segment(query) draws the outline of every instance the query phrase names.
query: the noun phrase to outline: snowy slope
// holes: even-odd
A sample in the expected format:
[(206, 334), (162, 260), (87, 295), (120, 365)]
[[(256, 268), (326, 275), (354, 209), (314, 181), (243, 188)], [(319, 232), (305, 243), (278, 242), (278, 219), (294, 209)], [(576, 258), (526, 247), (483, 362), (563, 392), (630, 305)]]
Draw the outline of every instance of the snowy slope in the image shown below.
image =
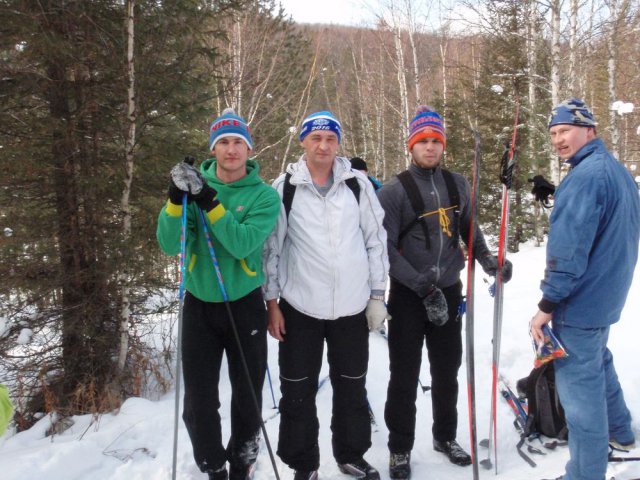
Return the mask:
[[(83, 480), (87, 479), (112, 480), (158, 480), (171, 478), (174, 396), (172, 392), (155, 402), (137, 398), (129, 399), (117, 414), (103, 415), (94, 423), (90, 416), (74, 417), (75, 425), (63, 434), (52, 437), (43, 436), (50, 421), (45, 418), (28, 431), (17, 434), (10, 432), (0, 439), (0, 479), (5, 480)], [(528, 373), (532, 366), (533, 357), (528, 334), (528, 321), (535, 312), (539, 294), (538, 286), (544, 269), (544, 249), (525, 245), (521, 252), (510, 256), (514, 266), (514, 278), (505, 288), (504, 320), (502, 342), (501, 371), (513, 383)], [(637, 359), (640, 300), (640, 269), (636, 269), (635, 279), (621, 322), (612, 328), (610, 345), (633, 417), (636, 437), (640, 438), (640, 372)], [(568, 455), (566, 446), (542, 456), (533, 456), (539, 467), (532, 469), (518, 456), (515, 447), (519, 438), (512, 425), (513, 416), (507, 405), (498, 399), (499, 475), (480, 467), (480, 477), (515, 480), (554, 478), (562, 474)], [(388, 377), (387, 342), (378, 334), (370, 334), (369, 399), (377, 419), (367, 460), (380, 470), (383, 479), (388, 479), (387, 431), (384, 424), (383, 413)], [(476, 362), (478, 429), (479, 439), (487, 436), (489, 427), (492, 300), (488, 294), (480, 271), (477, 278), (476, 321)], [(431, 400), (429, 394), (418, 393), (417, 441), (412, 456), (413, 479), (452, 480), (473, 478), (471, 468), (454, 466), (431, 448)], [(331, 403), (331, 385), (327, 382), (318, 394), (318, 405), (321, 427), (320, 440), (321, 456), (320, 479), (349, 479), (339, 472), (332, 457), (329, 426)], [(195, 466), (185, 426), (179, 422), (178, 478), (186, 480), (207, 480)], [(465, 448), (469, 446), (465, 365), (460, 370), (460, 384), (458, 440)], [(620, 480), (640, 477), (640, 461), (624, 464), (610, 465), (609, 474)], [(274, 478), (267, 451), (263, 444), (255, 479), (262, 480)], [(270, 338), (269, 364), (277, 401), (279, 395), (277, 372), (277, 342)], [(228, 430), (228, 400), (230, 393), (228, 384), (222, 384), (221, 389), (224, 428)], [(265, 424), (275, 452), (277, 442), (278, 416)], [(264, 418), (275, 414), (268, 385), (265, 381), (264, 400)], [(283, 480), (292, 478), (292, 472), (277, 459), (280, 476)], [(428, 386), (428, 364), (424, 360), (420, 381)], [(480, 458), (484, 458), (487, 452), (480, 447)], [(640, 455), (639, 448), (633, 454)]]

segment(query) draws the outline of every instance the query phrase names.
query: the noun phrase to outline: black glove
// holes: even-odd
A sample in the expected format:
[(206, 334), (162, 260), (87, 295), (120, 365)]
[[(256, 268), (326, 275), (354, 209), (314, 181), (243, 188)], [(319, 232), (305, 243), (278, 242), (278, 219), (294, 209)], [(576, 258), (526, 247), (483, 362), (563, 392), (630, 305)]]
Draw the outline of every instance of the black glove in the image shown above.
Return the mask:
[(553, 184), (549, 182), (541, 175), (537, 175), (530, 179), (529, 178), (529, 182), (533, 183), (533, 187), (531, 192), (535, 197), (536, 200), (541, 202), (545, 205), (549, 205), (549, 196), (554, 194), (556, 188)]
[(170, 183), (168, 190), (168, 195), (170, 202), (176, 205), (182, 205), (182, 200), (185, 193), (188, 195), (188, 201), (190, 201), (188, 193), (179, 189), (175, 184), (171, 178)]
[(435, 286), (434, 285), (427, 295), (423, 299), (423, 304), (426, 310), (429, 319), (435, 326), (442, 326), (447, 322), (449, 317), (448, 310), (448, 306), (444, 295), (441, 289), (440, 289)]
[[(486, 274), (496, 277), (498, 266), (498, 260), (497, 256), (493, 255), (486, 255), (485, 257), (477, 259)], [(512, 277), (512, 263), (507, 259), (505, 259), (502, 268), (501, 272), (502, 276), (502, 281), (505, 283), (509, 281)]]
[(218, 205), (221, 204), (217, 198), (217, 191), (212, 187), (205, 182), (202, 188), (198, 194), (192, 195), (193, 200), (197, 203), (198, 207), (206, 212), (210, 211)]

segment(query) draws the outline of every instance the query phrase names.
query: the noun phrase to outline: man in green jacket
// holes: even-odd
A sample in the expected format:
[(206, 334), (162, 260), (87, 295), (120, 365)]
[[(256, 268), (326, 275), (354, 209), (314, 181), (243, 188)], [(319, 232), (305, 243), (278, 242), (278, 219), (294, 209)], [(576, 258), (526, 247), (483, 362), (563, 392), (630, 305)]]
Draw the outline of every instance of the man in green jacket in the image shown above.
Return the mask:
[[(186, 194), (188, 199), (187, 212), (183, 323), (182, 356), (185, 388), (183, 417), (193, 446), (195, 460), (200, 470), (208, 474), (210, 480), (244, 480), (251, 477), (257, 455), (261, 420), (253, 403), (248, 382), (242, 367), (241, 356), (226, 309), (225, 302), (210, 255), (199, 209), (203, 211), (221, 272), (231, 311), (233, 315), (249, 370), (252, 384), (260, 406), (267, 359), (266, 329), (267, 319), (261, 288), (264, 279), (261, 256), (264, 242), (276, 224), (281, 202), (277, 193), (259, 177), (258, 162), (249, 159), (252, 141), (246, 122), (228, 108), (211, 125), (209, 146), (214, 157), (203, 162), (199, 172), (185, 162), (175, 166), (172, 171), (167, 204), (163, 207), (158, 219), (157, 236), (161, 249), (170, 256), (180, 253), (182, 198)], [(231, 435), (226, 450), (222, 442), (218, 385), (223, 352), (226, 352), (232, 393), (231, 406)]]

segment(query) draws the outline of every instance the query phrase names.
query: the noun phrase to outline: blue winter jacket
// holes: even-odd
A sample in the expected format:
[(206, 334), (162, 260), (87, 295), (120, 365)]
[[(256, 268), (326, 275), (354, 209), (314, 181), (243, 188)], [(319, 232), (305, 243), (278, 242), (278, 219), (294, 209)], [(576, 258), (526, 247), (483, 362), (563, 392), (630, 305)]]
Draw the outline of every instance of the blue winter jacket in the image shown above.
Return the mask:
[(553, 306), (553, 323), (583, 328), (605, 327), (618, 321), (630, 287), (638, 255), (640, 228), (640, 200), (638, 190), (629, 172), (608, 151), (601, 139), (596, 138), (581, 148), (568, 162), (573, 167), (555, 192), (553, 213), (550, 218), (550, 229), (547, 248), (547, 262), (544, 280), (540, 283), (543, 294), (541, 305)]

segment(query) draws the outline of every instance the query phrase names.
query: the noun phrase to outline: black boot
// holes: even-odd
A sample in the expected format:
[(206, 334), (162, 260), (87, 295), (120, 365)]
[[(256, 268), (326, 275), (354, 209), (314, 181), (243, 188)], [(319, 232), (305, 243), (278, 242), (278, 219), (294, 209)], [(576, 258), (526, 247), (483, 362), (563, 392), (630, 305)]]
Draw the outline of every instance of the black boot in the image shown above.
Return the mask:
[(223, 466), (217, 470), (209, 470), (206, 472), (208, 475), (209, 480), (228, 480), (228, 473), (226, 467)]
[(410, 452), (403, 453), (390, 453), (389, 466), (389, 472), (391, 480), (406, 480), (410, 479), (411, 475), (410, 458)]
[(252, 480), (255, 469), (255, 462), (247, 465), (231, 465), (229, 472), (229, 480)]
[(434, 439), (433, 444), (434, 450), (440, 452), (445, 453), (451, 462), (457, 465), (466, 466), (471, 464), (471, 458), (455, 440), (447, 441), (439, 441)]
[(318, 472), (316, 471), (295, 471), (294, 480), (317, 480), (318, 478)]
[(229, 476), (229, 480), (252, 480), (255, 469), (255, 462), (256, 462), (259, 450), (259, 441), (260, 437), (258, 433), (256, 435), (243, 443), (239, 445), (234, 445), (231, 452)]
[(338, 464), (340, 471), (345, 474), (350, 475), (357, 479), (372, 480), (380, 480), (379, 472), (365, 460), (362, 458), (358, 460), (350, 463)]

